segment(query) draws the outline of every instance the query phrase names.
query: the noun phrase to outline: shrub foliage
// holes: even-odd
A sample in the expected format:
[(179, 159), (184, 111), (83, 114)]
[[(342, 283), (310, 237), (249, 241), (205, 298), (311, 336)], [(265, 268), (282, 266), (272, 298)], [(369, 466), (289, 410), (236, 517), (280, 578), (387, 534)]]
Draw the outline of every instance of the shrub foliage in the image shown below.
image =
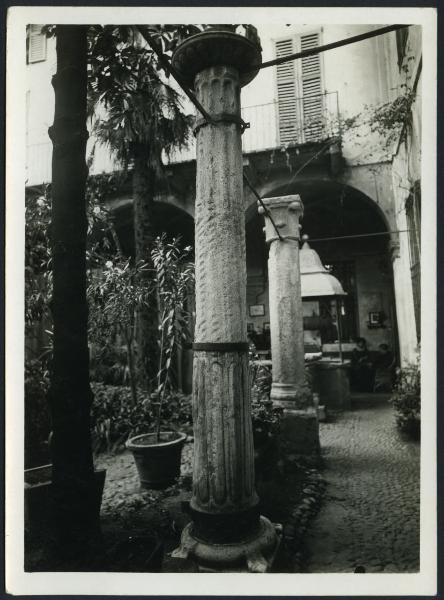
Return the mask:
[(411, 434), (415, 436), (419, 435), (419, 430), (421, 407), (421, 387), (419, 362), (410, 364), (397, 371), (397, 375), (391, 399), (395, 412), (395, 418), (397, 426), (401, 431)]

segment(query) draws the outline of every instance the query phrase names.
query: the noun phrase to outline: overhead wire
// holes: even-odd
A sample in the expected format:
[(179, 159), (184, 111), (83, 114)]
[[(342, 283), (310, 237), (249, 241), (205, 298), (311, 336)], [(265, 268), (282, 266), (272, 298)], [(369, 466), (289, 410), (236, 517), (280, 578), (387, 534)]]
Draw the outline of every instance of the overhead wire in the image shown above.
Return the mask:
[(270, 212), (263, 202), (263, 200), (255, 189), (250, 182), (248, 177), (243, 170), (243, 177), (247, 185), (255, 196), (272, 224), (280, 241), (284, 241), (278, 229), (277, 225), (276, 225)]
[(312, 238), (314, 239), (308, 237), (304, 240), (310, 243), (314, 242), (333, 241), (356, 238), (370, 237), (388, 235), (416, 231), (416, 229), (405, 229), (403, 230), (394, 230), (382, 232), (378, 232), (361, 234), (355, 234), (343, 236), (339, 236), (323, 238)]

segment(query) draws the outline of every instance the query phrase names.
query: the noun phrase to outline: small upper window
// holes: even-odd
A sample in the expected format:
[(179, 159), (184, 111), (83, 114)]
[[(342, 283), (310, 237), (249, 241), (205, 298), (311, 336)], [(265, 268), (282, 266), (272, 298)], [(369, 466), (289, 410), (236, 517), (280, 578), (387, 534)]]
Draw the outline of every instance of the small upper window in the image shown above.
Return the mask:
[(39, 62), (46, 60), (46, 34), (42, 31), (43, 25), (29, 25), (27, 32), (27, 64)]

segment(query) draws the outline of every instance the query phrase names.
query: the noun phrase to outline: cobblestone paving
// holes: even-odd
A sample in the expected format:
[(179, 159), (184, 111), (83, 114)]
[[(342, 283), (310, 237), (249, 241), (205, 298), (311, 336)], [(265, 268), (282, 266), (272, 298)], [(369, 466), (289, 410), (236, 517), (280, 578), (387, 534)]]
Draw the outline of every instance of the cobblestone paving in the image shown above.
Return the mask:
[(414, 572), (419, 570), (419, 443), (402, 439), (394, 426), (392, 407), (386, 402), (371, 403), (362, 399), (354, 404), (353, 410), (342, 414), (335, 422), (320, 424), (320, 436), (325, 466), (323, 473), (327, 483), (325, 495), (321, 509), (308, 531), (305, 542), (306, 570), (312, 573), (343, 572), (354, 572), (356, 567), (364, 567), (366, 572)]

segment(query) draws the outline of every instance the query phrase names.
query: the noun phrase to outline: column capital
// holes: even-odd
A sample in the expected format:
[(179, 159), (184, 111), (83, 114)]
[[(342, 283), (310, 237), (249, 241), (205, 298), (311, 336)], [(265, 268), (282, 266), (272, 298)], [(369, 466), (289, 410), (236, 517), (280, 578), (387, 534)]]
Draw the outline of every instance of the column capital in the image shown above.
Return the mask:
[(266, 242), (269, 243), (279, 239), (274, 226), (269, 217), (268, 212), (270, 214), (283, 239), (300, 240), (300, 231), (301, 227), (299, 223), (300, 218), (302, 218), (304, 210), (303, 204), (299, 195), (288, 195), (279, 197), (265, 198), (262, 201), (265, 207), (259, 205), (259, 213), (264, 215), (265, 221), (265, 228)]

